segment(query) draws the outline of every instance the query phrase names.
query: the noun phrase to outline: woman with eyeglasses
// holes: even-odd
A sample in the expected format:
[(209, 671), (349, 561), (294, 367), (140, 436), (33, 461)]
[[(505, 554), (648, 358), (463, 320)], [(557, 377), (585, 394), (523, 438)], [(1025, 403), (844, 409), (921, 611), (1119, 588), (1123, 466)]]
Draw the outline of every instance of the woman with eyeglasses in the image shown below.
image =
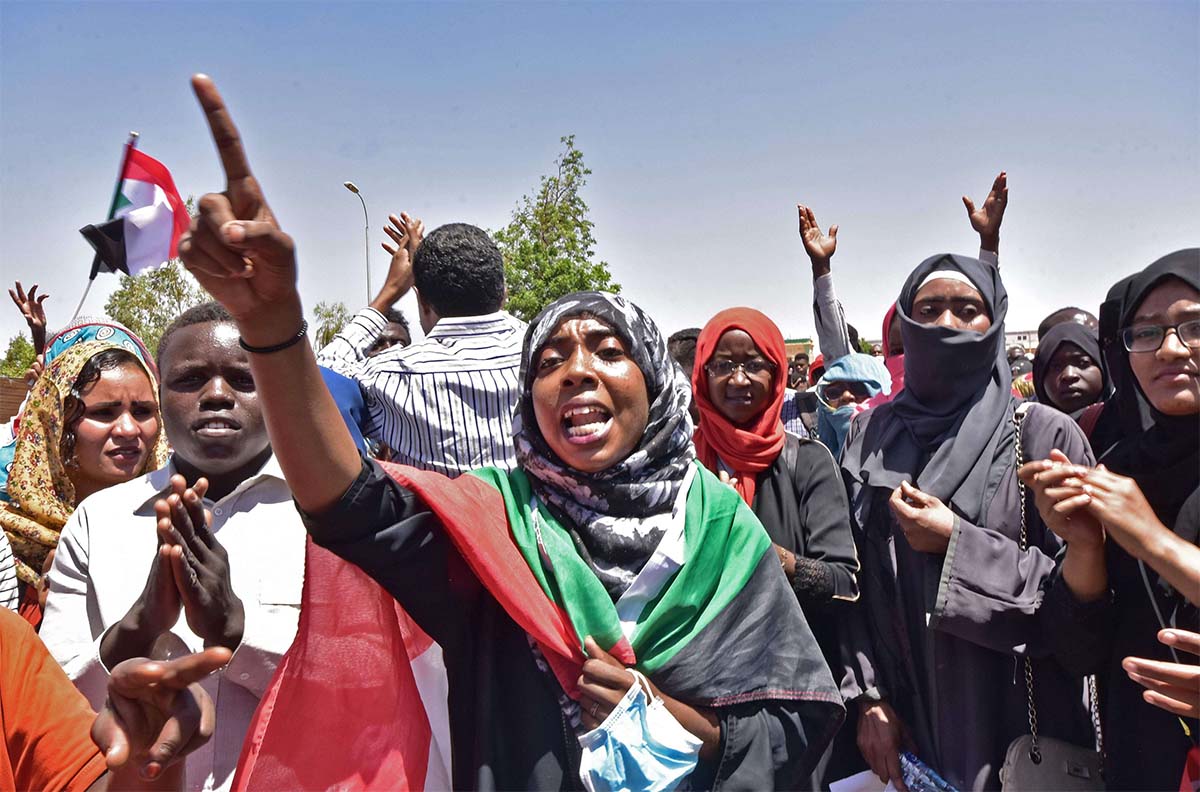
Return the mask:
[(1144, 399), (1154, 420), (1147, 430), (1123, 438), (1095, 467), (1072, 465), (1058, 454), (1023, 467), (1022, 474), (1037, 495), (1037, 506), (1049, 526), (1067, 542), (1061, 570), (1049, 588), (1044, 608), (1057, 616), (1051, 636), (1058, 657), (1076, 672), (1097, 674), (1101, 687), (1101, 714), (1105, 731), (1107, 789), (1179, 789), (1186, 757), (1200, 736), (1200, 667), (1193, 655), (1200, 649), (1200, 485), (1200, 249), (1192, 248), (1167, 255), (1126, 281), (1120, 299), (1119, 326), (1103, 342), (1120, 345), (1124, 355), (1108, 355), (1114, 380), (1133, 386), (1118, 389), (1117, 399)]
[[(838, 667), (836, 623), (859, 594), (856, 579), (858, 565), (850, 530), (847, 500), (837, 467), (828, 450), (819, 443), (785, 432), (780, 418), (785, 392), (788, 363), (783, 336), (777, 326), (761, 312), (750, 308), (728, 308), (711, 319), (698, 336), (692, 387), (701, 418), (694, 438), (698, 460), (737, 490), (765, 527), (785, 573), (826, 660), (833, 667)], [(851, 743), (844, 745), (838, 739), (810, 779), (813, 789), (862, 769)]]
[(1025, 525), (1016, 471), (1017, 419), (1025, 457), (1038, 460), (1058, 448), (1076, 462), (1093, 462), (1080, 428), (1061, 412), (1036, 403), (1018, 413), (1004, 341), (1008, 297), (998, 270), (991, 264), (965, 256), (942, 254), (925, 259), (906, 278), (895, 307), (904, 349), (904, 389), (891, 401), (864, 412), (853, 421), (841, 462), (849, 493), (853, 529), (860, 561), (861, 600), (841, 628), (847, 655), (841, 691), (859, 717), (857, 739), (864, 758), (879, 778), (903, 789), (899, 752), (909, 750), (959, 790), (997, 789), (1007, 745), (1029, 731), (1023, 661), (1032, 658), (1040, 733), (1085, 746), (1092, 742), (1082, 703), (1082, 685), (1051, 659), (1039, 606), (1062, 543), (1030, 509)]
[(815, 389), (818, 396), (818, 438), (828, 448), (836, 459), (840, 456), (851, 422), (854, 416), (867, 409), (872, 398), (891, 391), (891, 376), (880, 359), (862, 353), (850, 353), (835, 360), (829, 365)]

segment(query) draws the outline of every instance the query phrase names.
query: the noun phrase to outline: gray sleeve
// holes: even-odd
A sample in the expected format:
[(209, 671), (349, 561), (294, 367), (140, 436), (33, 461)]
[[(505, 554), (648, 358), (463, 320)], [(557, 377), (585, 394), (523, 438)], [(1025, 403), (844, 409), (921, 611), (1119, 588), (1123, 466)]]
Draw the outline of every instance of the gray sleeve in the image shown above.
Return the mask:
[[(992, 508), (999, 508), (1004, 519), (985, 528), (957, 518), (943, 565), (935, 609), (930, 621), (930, 627), (1001, 652), (1043, 656), (1052, 651), (1045, 638), (1056, 628), (1041, 611), (1045, 593), (1055, 575), (1062, 543), (1043, 523), (1029, 495), (1026, 510), (1028, 550), (1021, 550), (1018, 540), (1021, 515), (1015, 468), (1007, 470)], [(1023, 460), (1046, 459), (1051, 449), (1058, 448), (1073, 462), (1090, 466), (1096, 464), (1084, 434), (1070, 418), (1050, 408), (1034, 404), (1025, 419)]]
[(814, 301), (813, 306), (819, 349), (824, 358), (826, 368), (833, 361), (852, 352), (849, 336), (842, 307), (834, 291), (832, 275), (826, 274), (814, 279), (813, 286)]

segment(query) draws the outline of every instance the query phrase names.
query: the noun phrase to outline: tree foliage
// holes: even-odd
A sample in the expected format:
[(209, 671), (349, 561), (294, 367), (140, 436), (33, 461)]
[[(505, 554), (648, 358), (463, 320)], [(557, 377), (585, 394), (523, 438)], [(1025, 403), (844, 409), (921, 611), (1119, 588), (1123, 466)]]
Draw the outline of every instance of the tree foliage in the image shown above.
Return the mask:
[(134, 276), (122, 275), (119, 289), (109, 297), (104, 309), (108, 316), (126, 326), (141, 338), (152, 355), (156, 355), (159, 341), (167, 326), (184, 311), (211, 299), (178, 260), (173, 260), (163, 267), (147, 271)]
[(573, 135), (560, 138), (565, 148), (556, 161), (556, 172), (552, 175), (543, 177), (535, 196), (524, 195), (507, 227), (492, 233), (504, 257), (508, 294), (506, 309), (527, 322), (550, 302), (564, 294), (584, 290), (619, 291), (620, 286), (612, 280), (607, 263), (594, 260), (593, 224), (588, 218), (588, 207), (580, 194), (591, 171), (585, 166), (582, 152), (576, 148)]
[(318, 350), (330, 343), (352, 317), (344, 303), (340, 302), (329, 303), (324, 301), (317, 303), (313, 310), (316, 320), (317, 327), (315, 335), (316, 341), (316, 346)]
[(0, 363), (0, 376), (18, 378), (24, 376), (26, 371), (35, 359), (35, 351), (32, 343), (26, 335), (19, 334), (11, 338), (6, 353)]
[[(132, 276), (122, 274), (119, 287), (107, 300), (104, 310), (109, 317), (124, 325), (140, 337), (152, 355), (156, 355), (160, 338), (168, 325), (184, 311), (212, 299), (184, 268), (180, 259), (172, 259), (164, 266)], [(196, 216), (193, 196), (188, 196), (185, 206), (190, 216)]]

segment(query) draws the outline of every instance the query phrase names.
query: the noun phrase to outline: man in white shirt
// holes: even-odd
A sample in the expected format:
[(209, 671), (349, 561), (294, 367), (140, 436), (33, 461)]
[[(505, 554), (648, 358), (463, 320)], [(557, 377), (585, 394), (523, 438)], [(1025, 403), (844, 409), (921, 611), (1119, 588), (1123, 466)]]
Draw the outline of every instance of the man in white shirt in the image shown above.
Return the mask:
[[(222, 307), (211, 303), (187, 311), (164, 333), (159, 350), (163, 420), (174, 453), (167, 467), (84, 499), (64, 528), (50, 577), (50, 594), (40, 637), (94, 708), (103, 705), (110, 670), (129, 657), (201, 651), (206, 646), (225, 646), (234, 653), (228, 665), (202, 683), (218, 707), (214, 737), (188, 760), (185, 790), (228, 790), (252, 714), (296, 632), (303, 579), (305, 534), (289, 490), (271, 452), (263, 416), (238, 331)], [(211, 525), (182, 536), (177, 526), (192, 524), (183, 514), (200, 515), (201, 504), (190, 489), (202, 478), (208, 481), (201, 507), (211, 513)]]
[[(395, 245), (383, 245), (394, 255), (388, 277), (378, 296), (318, 355), (319, 363), (360, 383), (370, 415), (364, 434), (387, 445), (392, 451), (391, 461), (454, 476), (485, 465), (513, 469), (516, 463), (511, 426), (513, 408), (518, 400), (520, 354), (526, 325), (502, 310), (506, 293), (502, 255), (485, 231), (460, 222), (441, 226), (421, 240), (423, 225), (415, 218), (391, 216), (392, 226), (387, 229)], [(385, 311), (415, 285), (424, 340), (405, 347), (392, 347), (370, 358), (369, 353), (386, 325)]]

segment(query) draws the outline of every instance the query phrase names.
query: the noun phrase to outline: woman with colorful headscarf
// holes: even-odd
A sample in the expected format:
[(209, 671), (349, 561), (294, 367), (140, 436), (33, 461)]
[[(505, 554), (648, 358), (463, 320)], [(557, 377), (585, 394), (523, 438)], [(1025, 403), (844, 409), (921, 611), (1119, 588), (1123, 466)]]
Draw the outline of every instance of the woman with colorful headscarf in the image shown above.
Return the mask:
[[(1014, 674), (1023, 655), (1033, 658), (1040, 732), (1086, 746), (1092, 740), (1081, 702), (1081, 684), (1053, 662), (1039, 606), (1061, 543), (1033, 512), (1024, 531), (1016, 469), (1016, 405), (1003, 340), (1008, 297), (997, 269), (976, 259), (944, 253), (921, 262), (904, 282), (895, 311), (904, 345), (905, 387), (893, 400), (863, 413), (853, 422), (842, 460), (860, 561), (861, 601), (843, 627), (848, 659), (842, 691), (859, 711), (858, 742), (869, 765), (882, 779), (900, 779), (899, 752), (905, 744), (959, 790), (997, 788), (1007, 744), (1027, 732), (1024, 676)], [(1056, 448), (1074, 460), (1091, 463), (1091, 453), (1077, 425), (1061, 412), (1036, 404), (1022, 411), (1021, 442), (1025, 458), (1036, 459)]]
[[(1106, 326), (1113, 380), (1120, 383), (1116, 397), (1127, 399), (1126, 415), (1138, 416), (1138, 401), (1149, 410), (1152, 422), (1146, 430), (1130, 432), (1093, 467), (1071, 464), (1058, 453), (1028, 464), (1021, 473), (1036, 493), (1039, 511), (1067, 543), (1064, 561), (1046, 596), (1046, 610), (1056, 616), (1051, 637), (1058, 657), (1078, 672), (1098, 675), (1105, 740), (1105, 779), (1108, 789), (1191, 789), (1196, 784), (1200, 758), (1200, 667), (1194, 654), (1200, 641), (1200, 392), (1200, 249), (1191, 248), (1170, 253), (1118, 285), (1116, 321)], [(1189, 750), (1194, 756), (1184, 779)]]
[[(362, 777), (362, 765), (428, 749), (427, 735), (406, 742), (393, 728), (409, 676), (391, 671), (403, 660), (385, 649), (396, 630), (392, 596), (442, 648), (447, 671), (454, 788), (553, 789), (578, 787), (581, 770), (598, 789), (608, 786), (792, 788), (810, 771), (842, 719), (840, 699), (764, 529), (741, 497), (695, 461), (687, 381), (668, 355), (667, 344), (650, 318), (622, 297), (594, 292), (568, 295), (548, 306), (527, 329), (520, 375), (524, 387), (513, 424), (519, 468), (511, 472), (490, 468), (456, 479), (358, 458), (345, 431), (327, 432), (333, 403), (284, 403), (299, 394), (298, 383), (261, 385), (269, 416), (288, 410), (287, 433), (316, 439), (308, 453), (292, 455), (276, 444), (288, 476), (319, 474), (322, 488), (346, 493), (305, 519), (315, 542), (368, 573), (383, 590), (323, 552), (309, 555), (300, 633), (248, 744), (235, 788), (313, 786)], [(635, 678), (628, 668), (641, 672), (698, 754), (655, 748), (663, 732), (628, 733)], [(306, 379), (316, 371), (311, 353), (300, 347), (278, 376)], [(323, 702), (321, 731), (294, 730), (295, 717)], [(363, 618), (357, 633), (347, 625), (350, 601), (388, 618)], [(392, 786), (401, 772), (392, 765), (363, 783), (373, 787)], [(354, 647), (356, 662), (329, 663), (329, 646)], [(358, 734), (387, 735), (363, 757)], [(312, 509), (313, 488), (296, 487), (299, 507)], [(330, 703), (327, 691), (345, 688), (349, 699)], [(601, 761), (606, 751), (623, 751), (617, 765)], [(425, 764), (403, 771), (423, 777)]]
[[(780, 420), (785, 393), (786, 354), (783, 336), (773, 321), (752, 308), (730, 308), (711, 318), (698, 338), (692, 384), (701, 417), (694, 439), (698, 458), (709, 469), (733, 485), (764, 526), (828, 664), (840, 668), (836, 626), (847, 604), (858, 599), (856, 575), (858, 568), (844, 487), (836, 464), (823, 444), (786, 433)], [(809, 781), (813, 787), (856, 772), (852, 743)], [(849, 752), (850, 767), (843, 760)]]
[(13, 549), (21, 592), (21, 612), (35, 625), (40, 619), (40, 606), (36, 590), (61, 529), (80, 500), (113, 484), (121, 483), (161, 466), (167, 458), (154, 376), (142, 357), (110, 339), (72, 344), (52, 359), (31, 392), (21, 416), (8, 485), (10, 502), (0, 505), (0, 523)]
[(855, 415), (869, 408), (871, 398), (890, 391), (892, 386), (891, 377), (884, 365), (874, 356), (861, 353), (849, 353), (833, 361), (826, 369), (814, 389), (817, 395), (819, 404), (818, 419), (818, 437), (836, 458), (840, 457), (851, 421)]
[[(53, 335), (48, 341), (43, 338), (44, 350), (28, 377), (34, 378), (57, 357), (76, 344), (96, 340), (118, 345), (138, 355), (152, 373), (156, 372), (155, 363), (141, 339), (125, 326), (112, 320), (87, 317), (79, 317)], [(7, 482), (14, 455), (21, 414), (25, 408), (23, 403), (13, 420), (0, 430), (0, 501), (8, 501)]]

